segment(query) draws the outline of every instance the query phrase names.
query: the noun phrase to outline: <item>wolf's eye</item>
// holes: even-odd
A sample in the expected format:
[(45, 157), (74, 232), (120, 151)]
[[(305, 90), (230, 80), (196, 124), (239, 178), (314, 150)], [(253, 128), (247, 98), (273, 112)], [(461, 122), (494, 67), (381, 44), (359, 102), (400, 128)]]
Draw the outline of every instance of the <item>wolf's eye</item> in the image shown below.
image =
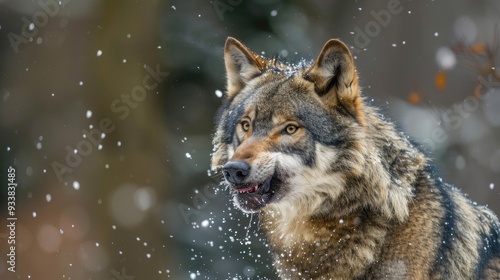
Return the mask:
[(250, 124), (249, 122), (245, 120), (246, 121), (242, 121), (241, 124), (242, 129), (246, 132), (247, 131), (250, 129)]
[(284, 130), (286, 133), (290, 135), (295, 133), (297, 131), (298, 127), (294, 125), (287, 125)]

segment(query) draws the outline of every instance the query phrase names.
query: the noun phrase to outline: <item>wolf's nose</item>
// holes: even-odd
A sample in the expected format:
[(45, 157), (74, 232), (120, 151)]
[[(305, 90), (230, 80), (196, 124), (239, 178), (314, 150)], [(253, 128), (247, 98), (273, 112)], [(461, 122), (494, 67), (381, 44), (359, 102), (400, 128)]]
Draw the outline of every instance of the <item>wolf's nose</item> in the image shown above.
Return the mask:
[(245, 180), (248, 175), (250, 171), (250, 164), (249, 166), (246, 162), (240, 161), (228, 161), (223, 167), (223, 174), (226, 180), (231, 183), (234, 184), (240, 184)]

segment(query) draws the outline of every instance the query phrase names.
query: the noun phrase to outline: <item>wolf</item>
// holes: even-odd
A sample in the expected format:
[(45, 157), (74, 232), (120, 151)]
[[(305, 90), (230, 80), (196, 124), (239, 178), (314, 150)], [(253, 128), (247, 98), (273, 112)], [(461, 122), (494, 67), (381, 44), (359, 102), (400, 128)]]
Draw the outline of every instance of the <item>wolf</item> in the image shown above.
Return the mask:
[(275, 268), (281, 279), (500, 279), (500, 229), (499, 220), (492, 211), (469, 200), (456, 188), (443, 182), (435, 173), (429, 158), (374, 107), (363, 99), (352, 54), (344, 43), (336, 39), (329, 39), (313, 62), (291, 65), (274, 58), (266, 58), (256, 54), (231, 36), (225, 43), (224, 56), (227, 78), (227, 88), (223, 103), (216, 117), (216, 128), (213, 139), (212, 167), (220, 171), (237, 207), (246, 213), (258, 213), (260, 227), (270, 246)]

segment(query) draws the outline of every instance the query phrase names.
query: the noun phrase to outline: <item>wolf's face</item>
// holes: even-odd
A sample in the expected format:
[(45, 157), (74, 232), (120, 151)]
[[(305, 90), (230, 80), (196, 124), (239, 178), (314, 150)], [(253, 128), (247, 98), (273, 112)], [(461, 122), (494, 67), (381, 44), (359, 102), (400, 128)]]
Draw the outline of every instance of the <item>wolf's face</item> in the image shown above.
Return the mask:
[(309, 65), (290, 66), (256, 55), (235, 39), (228, 38), (225, 48), (225, 60), (227, 75), (227, 89), (225, 101), (219, 112), (212, 157), (212, 168), (220, 167), (237, 206), (245, 212), (279, 212), (284, 220), (295, 219), (301, 215), (312, 217), (343, 217), (361, 208), (383, 213), (386, 217), (404, 220), (408, 214), (408, 203), (412, 195), (412, 185), (423, 162), (423, 157), (388, 123), (383, 121), (378, 113), (363, 103), (358, 85), (358, 78), (351, 53), (343, 43), (337, 40), (328, 41), (314, 62)]
[(316, 166), (321, 165), (321, 159), (328, 155), (328, 160), (335, 160), (335, 154), (333, 150), (328, 151), (321, 146), (333, 146), (342, 140), (338, 125), (333, 122), (334, 114), (329, 112), (315, 95), (312, 83), (307, 82), (302, 79), (292, 78), (275, 73), (270, 73), (268, 77), (262, 77), (262, 84), (255, 84), (244, 89), (231, 103), (222, 121), (225, 128), (223, 137), (227, 142), (227, 148), (226, 155), (228, 160), (223, 167), (223, 174), (233, 191), (235, 204), (245, 211), (255, 211), (271, 202), (279, 200), (303, 187), (310, 187), (313, 177), (309, 181), (307, 176), (324, 176)]
[(358, 130), (363, 125), (362, 104), (352, 57), (347, 47), (338, 40), (331, 40), (326, 44), (315, 62), (310, 65), (289, 66), (256, 55), (234, 39), (228, 38), (225, 48), (225, 58), (228, 80), (226, 100), (219, 113), (217, 130), (214, 139), (213, 167), (221, 167), (226, 181), (234, 196), (234, 202), (242, 210), (248, 212), (256, 212), (268, 204), (293, 203), (294, 199), (308, 200), (311, 205), (322, 203), (325, 197), (333, 200), (343, 192), (345, 177), (342, 173), (342, 169), (347, 167), (338, 158), (346, 156), (345, 148), (356, 144), (356, 139), (360, 138)]

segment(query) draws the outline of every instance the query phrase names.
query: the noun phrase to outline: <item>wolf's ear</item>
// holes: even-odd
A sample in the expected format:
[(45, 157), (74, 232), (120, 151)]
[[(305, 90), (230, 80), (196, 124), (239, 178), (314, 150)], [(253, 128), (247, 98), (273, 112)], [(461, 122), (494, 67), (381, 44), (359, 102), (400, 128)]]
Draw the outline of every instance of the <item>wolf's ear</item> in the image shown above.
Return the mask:
[(247, 48), (237, 40), (231, 37), (228, 37), (225, 44), (224, 55), (227, 78), (227, 93), (229, 98), (233, 98), (245, 85), (249, 81), (258, 74), (259, 74), (264, 67), (264, 59), (258, 56)]
[(358, 78), (351, 53), (346, 45), (337, 39), (331, 39), (325, 44), (316, 60), (310, 68), (305, 71), (304, 78), (314, 83), (316, 93), (322, 98), (326, 105), (330, 107), (341, 106), (360, 123), (364, 125), (363, 104), (358, 85)]

